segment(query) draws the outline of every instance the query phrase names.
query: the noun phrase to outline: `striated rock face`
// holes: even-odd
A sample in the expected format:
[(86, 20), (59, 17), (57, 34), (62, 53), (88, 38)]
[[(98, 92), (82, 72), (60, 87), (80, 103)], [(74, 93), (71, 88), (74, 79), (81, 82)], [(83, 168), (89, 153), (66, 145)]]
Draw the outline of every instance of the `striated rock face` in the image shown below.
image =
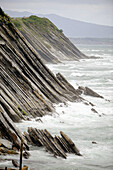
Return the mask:
[(1, 95), (0, 100), (0, 131), (1, 137), (5, 136), (12, 141), (16, 146), (20, 147), (20, 139), (24, 140), (22, 135), (14, 125), (13, 122), (18, 122), (22, 120), (26, 120), (28, 116), (32, 118), (35, 117), (40, 117), (46, 114), (50, 114), (54, 110), (53, 103), (65, 102), (66, 100), (73, 101), (81, 100), (81, 98), (76, 94), (76, 90), (72, 90), (72, 87), (68, 88), (69, 87), (64, 80), (64, 78), (62, 82), (62, 75), (61, 78), (56, 78), (54, 74), (46, 67), (37, 52), (22, 35), (11, 22), (9, 17), (0, 9), (0, 91)]
[(79, 51), (71, 42), (62, 32), (62, 30), (60, 30), (51, 22), (46, 18), (40, 18), (36, 16), (31, 16), (27, 18), (17, 18), (12, 20), (16, 27), (20, 30), (23, 35), (28, 41), (36, 50), (39, 56), (43, 59), (45, 63), (56, 63), (61, 62), (65, 60), (78, 60), (83, 58), (87, 58), (84, 54)]
[(79, 156), (83, 156), (80, 153), (80, 152), (74, 143), (64, 132), (60, 131), (60, 134), (61, 136), (62, 137), (54, 135), (56, 136), (54, 138), (47, 130), (47, 129), (42, 130), (35, 128), (28, 127), (28, 133), (25, 132), (24, 135), (29, 144), (35, 145), (39, 147), (40, 147), (44, 146), (48, 152), (54, 154), (55, 158), (56, 157), (58, 156), (66, 159), (67, 157), (66, 153), (73, 153)]
[(104, 98), (104, 97), (100, 95), (88, 87), (84, 87), (80, 86), (79, 85), (78, 90), (82, 95), (83, 92), (86, 96), (87, 95), (100, 98)]
[[(51, 114), (54, 110), (53, 103), (56, 103), (68, 101), (86, 101), (79, 96), (83, 92), (89, 95), (97, 97), (103, 97), (88, 88), (78, 88), (77, 90), (59, 73), (55, 76), (47, 67), (44, 63), (41, 58), (48, 58), (44, 61), (57, 62), (60, 60), (59, 56), (56, 61), (56, 54), (54, 55), (44, 46), (50, 45), (52, 49), (56, 50), (60, 54), (62, 53), (65, 57), (61, 59), (64, 60), (64, 58), (71, 59), (76, 59), (80, 58), (85, 57), (82, 53), (77, 50), (69, 41), (59, 30), (53, 31), (52, 28), (56, 26), (51, 25), (50, 30), (44, 31), (43, 24), (41, 28), (42, 32), (39, 32), (39, 28), (35, 30), (35, 22), (32, 26), (28, 22), (24, 23), (26, 19), (21, 20), (22, 24), (23, 25), (19, 25), (21, 32), (17, 29), (11, 21), (9, 17), (0, 9), (0, 95), (1, 93), (0, 99), (0, 152), (6, 152), (3, 147), (5, 142), (1, 140), (3, 138), (5, 138), (12, 142), (12, 149), (16, 148), (19, 149), (21, 145), (21, 141), (24, 145), (24, 149), (30, 149), (24, 136), (16, 127), (14, 122), (19, 122), (22, 120), (30, 120), (30, 118), (41, 117), (47, 114)], [(36, 37), (34, 37), (34, 32), (32, 36), (33, 29), (36, 32)], [(47, 25), (47, 21), (50, 23), (48, 20), (44, 20)], [(43, 44), (46, 38), (46, 45)], [(71, 141), (71, 145), (73, 148), (73, 144)], [(52, 55), (55, 57), (52, 60)], [(22, 35), (23, 33), (26, 37), (26, 38)], [(31, 40), (31, 44), (29, 43)], [(38, 37), (37, 35), (38, 31)], [(33, 44), (33, 46), (30, 45)]]
[(46, 67), (36, 51), (15, 27), (10, 20), (10, 18), (1, 11), (0, 30), (0, 49), (1, 47), (0, 56), (0, 62), (1, 66), (0, 67), (1, 77), (0, 81), (1, 93), (2, 98), (1, 99), (1, 104), (10, 117), (15, 122), (21, 119), (25, 119), (25, 116), (30, 116), (34, 117), (39, 116), (43, 116), (49, 112), (53, 111), (52, 103), (65, 102), (63, 101), (68, 100), (73, 101), (73, 97), (77, 91), (72, 90), (67, 86), (68, 82), (64, 83), (60, 79), (55, 77), (53, 73)]

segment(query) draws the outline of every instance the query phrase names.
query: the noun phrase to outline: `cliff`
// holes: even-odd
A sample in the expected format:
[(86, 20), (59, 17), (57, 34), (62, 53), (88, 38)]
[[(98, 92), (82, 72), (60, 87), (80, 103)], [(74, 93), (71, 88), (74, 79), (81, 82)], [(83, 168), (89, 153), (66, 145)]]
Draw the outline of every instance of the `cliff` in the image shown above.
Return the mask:
[(63, 31), (58, 29), (51, 21), (46, 18), (42, 18), (35, 16), (29, 16), (31, 17), (22, 18), (18, 18), (12, 19), (12, 21), (22, 34), (35, 49), (40, 57), (44, 60), (45, 63), (56, 63), (61, 62), (65, 60), (78, 60), (83, 58), (87, 58), (84, 54), (79, 51), (71, 42), (63, 33)]
[[(45, 14), (41, 15), (38, 15), (42, 17), (46, 17), (52, 21), (58, 28), (62, 28), (64, 30), (64, 34), (68, 37), (83, 38), (113, 38), (113, 26), (103, 25), (97, 24), (81, 21), (68, 18), (53, 14)], [(16, 12), (8, 11), (6, 12), (10, 13), (12, 12), (12, 15), (11, 16), (15, 17), (19, 16), (19, 14), (22, 15), (21, 12), (18, 14), (16, 14)], [(24, 13), (23, 16), (25, 16)]]
[[(14, 122), (18, 122), (22, 120), (28, 120), (29, 117), (33, 118), (42, 116), (46, 114), (51, 114), (54, 109), (53, 104), (54, 103), (64, 102), (68, 100), (69, 101), (80, 101), (82, 100), (78, 93), (65, 79), (62, 75), (58, 74), (57, 77), (48, 69), (41, 59), (37, 52), (23, 36), (14, 25), (11, 21), (10, 17), (8, 17), (0, 8), (0, 68), (0, 91), (1, 95), (0, 102), (0, 137), (4, 136), (11, 141), (17, 146), (20, 147), (20, 141), (23, 137), (19, 130), (15, 128)], [(23, 143), (26, 144), (26, 142)]]
[[(66, 135), (60, 131), (61, 137), (57, 136), (56, 135), (54, 139), (51, 135), (47, 130), (41, 130), (33, 128), (28, 128), (28, 132), (21, 133), (18, 128), (17, 129), (14, 122), (20, 122), (23, 120), (30, 120), (30, 118), (42, 117), (47, 114), (52, 114), (54, 110), (54, 103), (67, 102), (65, 101), (78, 102), (83, 102), (84, 104), (94, 106), (92, 103), (87, 101), (80, 97), (82, 93), (87, 95), (104, 98), (93, 91), (89, 88), (80, 86), (77, 90), (59, 73), (55, 75), (50, 71), (44, 63), (41, 58), (42, 58), (37, 51), (27, 40), (22, 34), (14, 25), (11, 21), (10, 17), (5, 14), (0, 7), (0, 95), (1, 93), (0, 100), (0, 155), (9, 154), (17, 154), (22, 145), (24, 150), (29, 150), (29, 144), (40, 144), (46, 148), (46, 150), (51, 151), (51, 153), (54, 153), (54, 156), (60, 156), (66, 158), (66, 153), (74, 153), (80, 156), (81, 155), (72, 140)], [(98, 114), (98, 113), (93, 107), (92, 111)], [(61, 35), (61, 31), (57, 30)], [(41, 30), (43, 33), (43, 26)]]

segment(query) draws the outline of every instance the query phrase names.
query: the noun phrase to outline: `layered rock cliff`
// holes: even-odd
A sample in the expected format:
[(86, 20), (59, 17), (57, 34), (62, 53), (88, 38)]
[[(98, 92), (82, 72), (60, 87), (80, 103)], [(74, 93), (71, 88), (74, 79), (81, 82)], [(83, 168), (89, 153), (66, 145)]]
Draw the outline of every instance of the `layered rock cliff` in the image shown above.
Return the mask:
[[(79, 96), (83, 93), (92, 96), (104, 98), (87, 87), (80, 87), (76, 90), (59, 72), (56, 76), (47, 68), (42, 59), (45, 52), (44, 50), (43, 55), (34, 48), (40, 49), (41, 51), (46, 47), (43, 47), (44, 41), (40, 44), (41, 39), (37, 37), (36, 41), (39, 46), (33, 48), (32, 43), (34, 39), (30, 39), (32, 38), (32, 32), (27, 35), (26, 38), (20, 33), (24, 30), (19, 31), (14, 25), (11, 21), (10, 17), (5, 14), (0, 7), (0, 95), (1, 93), (0, 100), (0, 153), (6, 153), (6, 150), (3, 150), (8, 147), (1, 148), (4, 146), (4, 140), (1, 140), (1, 138), (7, 138), (11, 143), (10, 152), (7, 149), (7, 153), (11, 153), (15, 153), (15, 148), (19, 150), (22, 142), (24, 145), (23, 149), (29, 149), (27, 137), (31, 137), (25, 132), (24, 135), (17, 129), (14, 122), (19, 122), (22, 120), (28, 120), (31, 118), (40, 117), (47, 114), (52, 114), (54, 107), (53, 103), (57, 103), (61, 102), (72, 101), (76, 102), (81, 101), (87, 104), (94, 105), (90, 102), (86, 101)], [(62, 42), (53, 41), (50, 46), (57, 44), (56, 50), (61, 49), (59, 44)], [(38, 130), (34, 133), (30, 133), (37, 139), (36, 132), (43, 133), (45, 132)], [(53, 34), (50, 29), (48, 33), (43, 32), (43, 36)], [(74, 149), (75, 147), (69, 138), (71, 148)], [(96, 110), (92, 108), (91, 110), (97, 114)], [(27, 41), (28, 37), (31, 42), (31, 44)], [(52, 40), (52, 36), (51, 38), (47, 38), (48, 40)], [(23, 23), (22, 26), (18, 26), (22, 29), (23, 27)], [(48, 52), (46, 56), (50, 57)], [(82, 56), (81, 57), (85, 57), (81, 52)], [(43, 140), (42, 136), (45, 138), (42, 134), (41, 139)], [(54, 61), (56, 63), (56, 57)], [(59, 33), (64, 36), (61, 32)], [(55, 36), (59, 39), (56, 34)], [(71, 46), (69, 50), (71, 51)], [(80, 56), (78, 54), (78, 59)], [(53, 140), (52, 145), (53, 147)], [(59, 30), (56, 31), (59, 32)], [(56, 147), (56, 141), (55, 144)]]
[[(23, 105), (25, 112), (26, 110), (30, 112), (30, 108), (35, 108), (36, 111), (36, 107), (41, 108), (37, 111), (43, 115), (43, 108), (46, 107), (49, 111), (52, 109), (49, 109), (49, 105), (54, 102), (58, 102), (64, 101), (64, 98), (70, 98), (66, 93), (68, 94), (69, 92), (44, 64), (38, 55), (36, 51), (13, 25), (10, 20), (10, 18), (3, 14), (4, 16), (1, 15), (0, 40), (1, 52), (0, 50), (1, 56), (1, 85), (2, 91), (4, 98), (5, 101), (7, 96), (7, 102), (11, 103), (17, 101), (17, 105), (19, 109)], [(34, 114), (38, 115), (38, 113), (34, 113), (33, 109), (31, 115), (35, 115)]]
[(22, 120), (26, 120), (29, 117), (34, 118), (32, 117), (42, 116), (46, 114), (50, 114), (54, 110), (53, 103), (65, 102), (66, 100), (73, 101), (80, 101), (82, 100), (79, 96), (78, 92), (70, 86), (70, 84), (66, 81), (64, 77), (59, 74), (57, 77), (46, 67), (37, 52), (23, 36), (14, 25), (11, 21), (9, 17), (0, 9), (0, 91), (1, 95), (0, 102), (0, 136), (5, 136), (12, 141), (17, 145), (20, 146), (20, 139), (23, 138), (21, 133), (17, 130), (13, 122), (18, 122)]
[(46, 63), (54, 63), (61, 62), (65, 60), (78, 60), (83, 58), (87, 58), (84, 54), (79, 51), (71, 42), (63, 33), (63, 31), (58, 29), (51, 21), (46, 18), (40, 18), (36, 16), (29, 16), (31, 17), (24, 18), (20, 18), (12, 19), (12, 21), (15, 25), (20, 31), (23, 35), (28, 41), (34, 47), (38, 54), (44, 61)]

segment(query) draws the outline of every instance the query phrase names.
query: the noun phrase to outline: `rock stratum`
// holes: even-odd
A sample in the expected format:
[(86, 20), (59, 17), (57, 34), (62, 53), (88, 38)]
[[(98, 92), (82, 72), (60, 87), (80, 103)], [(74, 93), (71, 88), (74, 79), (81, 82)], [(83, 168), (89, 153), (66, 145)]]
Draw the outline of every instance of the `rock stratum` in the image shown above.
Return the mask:
[[(14, 25), (11, 21), (10, 17), (8, 16), (0, 9), (0, 91), (1, 95), (0, 100), (0, 138), (4, 137), (12, 142), (18, 149), (22, 139), (26, 148), (28, 148), (27, 144), (23, 136), (20, 132), (15, 126), (14, 122), (19, 122), (22, 120), (28, 120), (30, 116), (31, 118), (40, 117), (47, 114), (51, 114), (54, 110), (53, 103), (56, 103), (68, 101), (81, 101), (82, 99), (79, 94), (65, 79), (60, 73), (56, 76), (49, 70), (42, 60), (39, 54), (35, 48), (34, 48)], [(53, 38), (51, 36), (50, 40)], [(42, 48), (44, 47), (39, 47)], [(48, 55), (50, 58), (49, 54)]]
[(12, 21), (22, 34), (27, 40), (34, 48), (37, 52), (37, 53), (45, 63), (56, 63), (61, 62), (65, 60), (69, 61), (72, 60), (78, 60), (83, 58), (87, 58), (87, 56), (86, 56), (75, 47), (68, 38), (64, 35), (62, 30), (61, 29), (59, 30), (50, 20), (46, 18), (42, 18), (35, 16), (32, 15), (32, 16), (24, 18), (18, 18), (12, 19)]
[[(3, 11), (0, 7), (0, 95), (1, 93), (0, 100), (0, 155), (9, 154), (17, 154), (23, 143), (23, 150), (29, 150), (29, 140), (33, 144), (40, 142), (45, 148), (56, 156), (60, 156), (66, 158), (65, 152), (70, 153), (74, 153), (78, 155), (81, 155), (75, 145), (70, 138), (61, 131), (61, 137), (57, 136), (54, 139), (47, 130), (30, 129), (22, 134), (16, 126), (14, 122), (20, 122), (23, 120), (30, 120), (30, 118), (42, 117), (47, 114), (51, 114), (55, 111), (54, 107), (54, 103), (64, 103), (68, 101), (75, 102), (82, 102), (85, 104), (93, 106), (93, 104), (80, 97), (82, 93), (84, 94), (104, 98), (98, 94), (87, 87), (80, 86), (77, 90), (66, 80), (64, 76), (59, 73), (56, 75), (53, 74), (43, 62), (52, 62), (54, 63), (61, 62), (62, 55), (62, 53), (66, 60), (77, 60), (86, 56), (79, 51), (62, 33), (62, 31), (58, 30), (51, 22), (46, 19), (43, 20), (47, 27), (47, 21), (50, 25), (48, 30), (42, 26), (41, 29), (34, 24), (25, 23), (26, 18), (20, 19), (22, 24), (15, 27), (18, 22), (14, 25), (11, 18), (3, 12)], [(54, 53), (55, 55), (48, 49), (54, 49), (53, 51), (59, 51)], [(33, 35), (36, 30), (36, 37)], [(95, 109), (91, 110), (97, 113)], [(30, 19), (34, 19), (34, 15)], [(61, 53), (61, 59), (59, 56)], [(17, 29), (18, 26), (20, 30)]]

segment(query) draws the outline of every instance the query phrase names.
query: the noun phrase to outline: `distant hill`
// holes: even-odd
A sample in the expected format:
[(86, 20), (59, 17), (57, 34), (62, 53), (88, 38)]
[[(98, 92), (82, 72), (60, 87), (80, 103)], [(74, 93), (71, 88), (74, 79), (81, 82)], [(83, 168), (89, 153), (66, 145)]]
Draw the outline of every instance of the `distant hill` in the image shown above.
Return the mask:
[(4, 10), (6, 14), (7, 13), (10, 17), (15, 17), (13, 18), (18, 17), (27, 17), (33, 14), (34, 13), (26, 12), (28, 11), (20, 12), (16, 11)]
[(70, 39), (72, 43), (77, 45), (78, 44), (87, 45), (85, 44), (90, 45), (112, 45), (113, 47), (113, 38), (70, 38)]
[(63, 30), (65, 35), (69, 37), (79, 37), (84, 38), (88, 37), (97, 38), (112, 38), (113, 36), (113, 26), (107, 26), (95, 24), (85, 22), (81, 21), (79, 21), (67, 18), (52, 14), (48, 15), (39, 15), (43, 17), (44, 17), (44, 16), (51, 20), (58, 28)]
[[(52, 21), (58, 28), (63, 30), (64, 34), (69, 37), (73, 37), (78, 38), (78, 37), (83, 38), (89, 37), (96, 38), (113, 38), (113, 26), (109, 26), (94, 24), (81, 21), (71, 19), (63, 17), (53, 14), (44, 14), (46, 15), (38, 14), (34, 14), (40, 17), (46, 17)], [(4, 11), (12, 17), (18, 17), (29, 16), (33, 13), (26, 12), (22, 12), (8, 11)]]

